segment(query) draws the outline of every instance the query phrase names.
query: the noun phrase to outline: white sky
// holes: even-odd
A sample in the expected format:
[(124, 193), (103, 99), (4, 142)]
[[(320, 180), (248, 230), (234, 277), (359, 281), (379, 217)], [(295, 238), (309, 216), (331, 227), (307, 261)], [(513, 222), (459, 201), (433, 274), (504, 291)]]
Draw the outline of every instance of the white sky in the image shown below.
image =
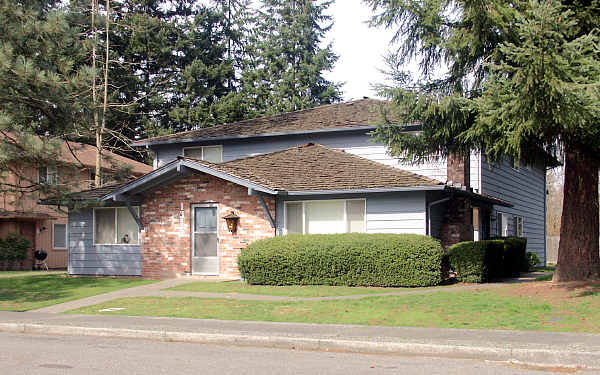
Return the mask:
[(376, 93), (371, 89), (371, 84), (384, 82), (385, 76), (378, 70), (385, 69), (383, 56), (387, 53), (390, 41), (395, 33), (391, 30), (387, 30), (371, 28), (365, 23), (372, 15), (370, 8), (358, 0), (338, 0), (328, 8), (328, 14), (333, 16), (334, 25), (328, 34), (328, 41), (332, 42), (333, 48), (339, 58), (333, 71), (325, 75), (327, 79), (339, 82), (346, 82), (342, 88), (344, 100), (359, 99), (364, 96), (375, 97)]

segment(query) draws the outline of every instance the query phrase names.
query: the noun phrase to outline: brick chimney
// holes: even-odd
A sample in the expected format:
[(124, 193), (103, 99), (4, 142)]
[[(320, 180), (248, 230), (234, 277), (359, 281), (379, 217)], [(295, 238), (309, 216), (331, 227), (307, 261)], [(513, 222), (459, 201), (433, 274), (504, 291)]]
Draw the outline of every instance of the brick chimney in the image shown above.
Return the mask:
[(468, 188), (470, 188), (470, 155), (464, 156), (458, 153), (453, 153), (448, 156), (447, 161), (447, 183), (454, 185), (459, 184)]
[[(445, 251), (450, 246), (459, 242), (473, 240), (473, 213), (471, 201), (468, 197), (453, 195), (445, 207), (447, 207), (441, 232), (441, 243)], [(468, 190), (470, 189), (470, 155), (464, 156), (457, 153), (449, 155), (447, 159), (447, 183), (452, 186), (458, 188), (458, 184)]]

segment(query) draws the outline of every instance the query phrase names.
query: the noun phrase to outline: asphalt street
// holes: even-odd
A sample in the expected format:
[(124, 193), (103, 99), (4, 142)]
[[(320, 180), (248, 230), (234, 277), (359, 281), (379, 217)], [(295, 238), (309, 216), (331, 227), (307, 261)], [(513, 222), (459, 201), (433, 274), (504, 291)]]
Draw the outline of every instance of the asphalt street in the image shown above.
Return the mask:
[[(25, 334), (0, 334), (0, 373), (5, 374), (128, 374), (178, 374), (218, 374), (222, 375), (259, 374), (420, 374), (468, 375), (473, 374), (546, 374), (558, 371), (563, 372), (576, 372), (570, 369), (542, 368), (530, 368), (509, 363), (441, 358), (425, 358), (293, 350), (209, 345), (190, 343), (169, 342), (76, 336), (52, 336)], [(594, 372), (581, 370), (576, 373), (589, 374)]]

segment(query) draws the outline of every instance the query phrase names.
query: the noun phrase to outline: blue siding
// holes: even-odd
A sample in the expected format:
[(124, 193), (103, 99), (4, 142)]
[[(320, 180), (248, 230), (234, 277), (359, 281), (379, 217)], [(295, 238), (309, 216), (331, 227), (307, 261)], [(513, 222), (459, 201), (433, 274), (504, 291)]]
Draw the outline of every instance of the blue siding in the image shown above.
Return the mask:
[(366, 229), (367, 233), (403, 233), (426, 234), (426, 205), (425, 192), (403, 192), (391, 194), (374, 194), (366, 195), (362, 194), (344, 195), (304, 196), (296, 196), (278, 197), (277, 201), (276, 214), (277, 231), (278, 235), (282, 235), (284, 226), (284, 205), (286, 201), (346, 199), (366, 198)]
[(137, 276), (141, 275), (141, 245), (94, 245), (93, 240), (93, 208), (69, 212), (68, 220), (69, 226), (69, 264), (68, 266), (69, 274), (76, 275), (106, 275)]
[(497, 235), (497, 223), (495, 219), (497, 212), (503, 212), (509, 214), (509, 233), (514, 236), (516, 228), (513, 223), (514, 215), (522, 216), (524, 220), (524, 235), (528, 241), (528, 251), (537, 253), (541, 260), (545, 262), (545, 239), (546, 229), (545, 212), (546, 194), (545, 169), (541, 166), (522, 167), (514, 170), (506, 159), (501, 163), (489, 163), (484, 155), (482, 166), (483, 193), (500, 198), (514, 205), (512, 208), (494, 206), (490, 228), (491, 236)]
[[(331, 148), (341, 149), (347, 152), (378, 162), (403, 169), (445, 182), (446, 178), (446, 160), (433, 161), (418, 165), (401, 165), (398, 160), (389, 156), (384, 145), (374, 143), (372, 137), (363, 131), (349, 131), (349, 132), (309, 134), (247, 139), (230, 141), (223, 143), (223, 161), (228, 161), (240, 158), (282, 150), (307, 143), (318, 143)], [(159, 167), (173, 160), (183, 153), (184, 144), (172, 144), (151, 147), (157, 155)], [(471, 176), (472, 186), (477, 189), (479, 176), (477, 155), (473, 155), (471, 166)], [(205, 142), (186, 143), (185, 148), (210, 144)]]

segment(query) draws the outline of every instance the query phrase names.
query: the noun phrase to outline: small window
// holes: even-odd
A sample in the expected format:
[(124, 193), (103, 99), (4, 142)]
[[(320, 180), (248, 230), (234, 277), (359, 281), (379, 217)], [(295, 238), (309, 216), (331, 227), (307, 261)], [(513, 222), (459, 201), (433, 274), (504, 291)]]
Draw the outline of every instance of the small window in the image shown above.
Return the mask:
[(497, 236), (505, 237), (509, 236), (509, 229), (508, 214), (499, 212), (497, 214)]
[(67, 228), (66, 224), (53, 224), (53, 248), (56, 249), (66, 249), (67, 247)]
[[(94, 229), (94, 234), (95, 244), (139, 244), (139, 228), (134, 218), (126, 207), (120, 207), (116, 208), (101, 208), (94, 210), (94, 218), (95, 222)], [(139, 215), (139, 207), (134, 207), (135, 212)]]
[(183, 149), (184, 156), (187, 157), (206, 161), (216, 163), (222, 163), (222, 145), (217, 145), (215, 146), (211, 146), (191, 147)]
[(523, 227), (524, 229), (523, 221), (523, 217), (521, 216), (516, 216), (514, 217), (515, 235), (519, 237), (523, 237), (523, 232), (524, 234)]
[(285, 226), (287, 234), (300, 234), (304, 233), (317, 234), (349, 233), (352, 232), (365, 232), (365, 216), (366, 206), (364, 198), (355, 200), (333, 200), (290, 202), (286, 202), (285, 207)]
[(58, 182), (58, 172), (56, 168), (54, 167), (49, 167), (43, 166), (45, 167), (39, 167), (38, 170), (38, 183), (45, 184), (57, 184)]

